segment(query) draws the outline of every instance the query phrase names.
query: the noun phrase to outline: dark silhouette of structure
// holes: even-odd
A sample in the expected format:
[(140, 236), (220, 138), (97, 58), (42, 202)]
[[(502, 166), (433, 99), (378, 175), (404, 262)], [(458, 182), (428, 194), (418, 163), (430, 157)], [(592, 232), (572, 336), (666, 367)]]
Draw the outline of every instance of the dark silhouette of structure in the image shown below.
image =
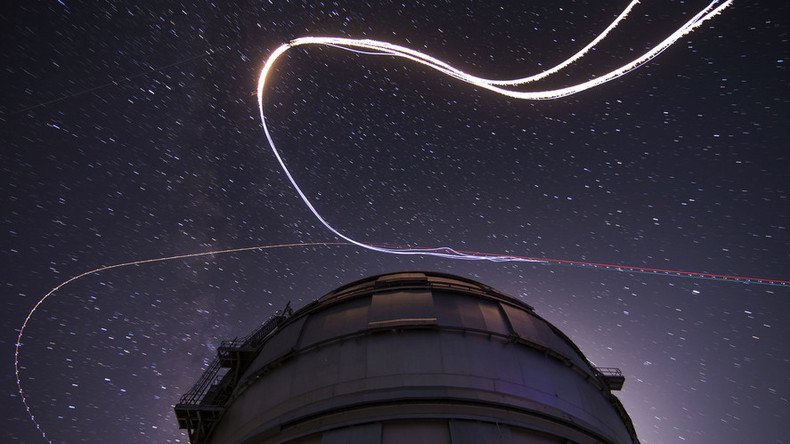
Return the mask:
[(370, 277), (344, 286), (293, 313), (288, 305), (249, 336), (220, 344), (217, 358), (175, 408), (180, 428), (188, 429), (191, 443), (505, 443), (637, 443), (637, 437), (629, 416), (611, 391), (622, 388), (624, 378), (618, 369), (595, 368), (563, 333), (540, 317), (524, 302), (466, 278), (437, 273), (405, 272)]

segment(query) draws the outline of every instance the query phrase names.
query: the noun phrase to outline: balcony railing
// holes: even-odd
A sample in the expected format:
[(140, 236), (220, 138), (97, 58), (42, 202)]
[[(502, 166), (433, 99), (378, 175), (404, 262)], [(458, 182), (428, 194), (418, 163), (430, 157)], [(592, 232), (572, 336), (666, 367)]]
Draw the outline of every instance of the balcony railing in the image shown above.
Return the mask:
[(597, 372), (607, 385), (610, 390), (621, 390), (624, 384), (625, 379), (623, 373), (619, 368), (605, 367), (596, 367)]

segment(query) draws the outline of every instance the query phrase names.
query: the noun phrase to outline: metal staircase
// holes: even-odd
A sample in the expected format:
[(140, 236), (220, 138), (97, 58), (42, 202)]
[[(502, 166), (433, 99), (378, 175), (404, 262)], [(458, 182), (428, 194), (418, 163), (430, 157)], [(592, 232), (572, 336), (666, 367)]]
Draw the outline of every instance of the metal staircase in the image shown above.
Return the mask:
[(213, 428), (224, 412), (242, 375), (251, 364), (270, 335), (292, 315), (290, 301), (285, 307), (248, 335), (244, 337), (222, 342), (217, 351), (217, 356), (213, 359), (200, 378), (188, 392), (182, 396), (174, 408), (180, 429), (186, 429), (191, 443), (196, 444), (204, 441), (210, 434)]

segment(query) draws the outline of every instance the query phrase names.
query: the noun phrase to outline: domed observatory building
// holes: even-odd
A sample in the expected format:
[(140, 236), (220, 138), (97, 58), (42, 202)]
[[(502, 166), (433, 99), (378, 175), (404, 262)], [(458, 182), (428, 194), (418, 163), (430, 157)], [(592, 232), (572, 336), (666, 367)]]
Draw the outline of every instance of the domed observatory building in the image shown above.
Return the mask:
[(469, 279), (438, 273), (409, 272), (374, 276), (340, 287), (294, 313), (287, 307), (247, 337), (221, 343), (217, 357), (191, 391), (184, 395), (174, 409), (180, 427), (188, 430), (191, 443), (297, 443), (301, 444), (370, 443), (638, 443), (635, 430), (620, 401), (610, 392), (621, 389), (625, 379), (617, 369), (594, 368), (567, 336), (536, 314), (532, 308), (520, 300)]

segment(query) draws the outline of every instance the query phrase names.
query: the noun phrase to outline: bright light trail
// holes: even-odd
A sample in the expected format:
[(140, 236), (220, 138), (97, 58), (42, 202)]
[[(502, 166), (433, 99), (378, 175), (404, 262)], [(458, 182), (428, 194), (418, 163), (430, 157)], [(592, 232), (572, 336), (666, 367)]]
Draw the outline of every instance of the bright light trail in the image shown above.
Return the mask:
[(402, 247), (367, 243), (355, 240), (332, 226), (317, 210), (296, 181), (275, 144), (267, 125), (264, 110), (264, 92), (268, 74), (279, 58), (289, 49), (304, 45), (328, 46), (367, 55), (386, 55), (403, 58), (428, 67), (464, 82), (513, 98), (531, 100), (550, 100), (585, 91), (622, 76), (648, 62), (684, 36), (691, 32), (732, 4), (732, 0), (722, 1), (714, 0), (662, 41), (642, 55), (619, 67), (590, 80), (562, 88), (538, 91), (519, 91), (503, 87), (519, 85), (545, 78), (558, 72), (583, 56), (622, 22), (639, 1), (632, 1), (602, 33), (574, 55), (557, 65), (532, 76), (508, 80), (495, 80), (479, 77), (463, 71), (426, 53), (383, 41), (334, 37), (301, 37), (280, 46), (269, 56), (260, 73), (257, 90), (260, 118), (266, 138), (273, 153), (286, 176), (306, 206), (323, 226), (341, 239), (360, 247), (379, 252), (403, 255), (426, 255), (459, 260), (502, 262), (525, 262), (589, 267), (626, 272), (659, 274), (702, 279), (714, 279), (745, 283), (786, 286), (790, 286), (790, 281), (752, 277), (719, 274), (569, 260), (457, 250), (450, 247)]
[(732, 0), (722, 1), (714, 0), (675, 31), (647, 52), (628, 63), (603, 75), (581, 83), (558, 89), (539, 91), (519, 91), (500, 87), (523, 84), (543, 78), (555, 73), (579, 59), (621, 22), (634, 5), (630, 4), (605, 31), (584, 48), (566, 60), (554, 67), (535, 75), (518, 79), (506, 80), (494, 80), (478, 77), (454, 67), (428, 54), (402, 46), (382, 41), (367, 39), (355, 39), (336, 37), (301, 37), (280, 46), (268, 58), (260, 74), (257, 89), (259, 106), (265, 126), (263, 115), (263, 93), (266, 79), (269, 71), (281, 55), (291, 48), (304, 45), (318, 45), (343, 48), (357, 52), (374, 52), (404, 58), (429, 67), (449, 76), (470, 84), (513, 98), (532, 100), (550, 100), (578, 93), (615, 79), (624, 75), (651, 60), (681, 38), (694, 30), (732, 4)]

